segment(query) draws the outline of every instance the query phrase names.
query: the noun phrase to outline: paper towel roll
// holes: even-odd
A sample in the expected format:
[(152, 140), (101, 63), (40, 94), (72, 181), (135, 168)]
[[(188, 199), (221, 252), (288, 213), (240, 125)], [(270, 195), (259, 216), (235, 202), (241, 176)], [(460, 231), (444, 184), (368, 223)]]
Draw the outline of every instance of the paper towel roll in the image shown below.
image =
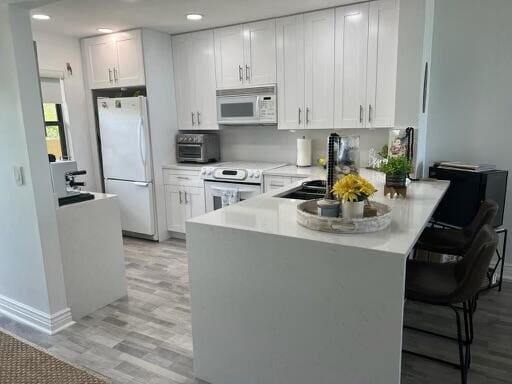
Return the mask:
[(297, 161), (296, 165), (300, 167), (304, 167), (311, 166), (312, 162), (311, 149), (311, 139), (307, 139), (304, 137), (297, 139)]

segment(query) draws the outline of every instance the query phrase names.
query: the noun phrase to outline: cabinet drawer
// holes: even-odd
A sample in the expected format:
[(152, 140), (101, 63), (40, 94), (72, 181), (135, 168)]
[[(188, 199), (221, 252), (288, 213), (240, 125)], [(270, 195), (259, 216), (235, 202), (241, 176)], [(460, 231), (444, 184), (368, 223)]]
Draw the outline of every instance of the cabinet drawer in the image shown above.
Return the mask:
[(264, 186), (265, 192), (278, 189), (286, 186), (292, 183), (292, 177), (280, 176), (269, 176), (265, 175), (264, 178)]
[(163, 172), (164, 184), (169, 185), (175, 185), (184, 186), (204, 188), (204, 185), (203, 181), (200, 177), (200, 172), (198, 169), (197, 171), (185, 170), (164, 169)]

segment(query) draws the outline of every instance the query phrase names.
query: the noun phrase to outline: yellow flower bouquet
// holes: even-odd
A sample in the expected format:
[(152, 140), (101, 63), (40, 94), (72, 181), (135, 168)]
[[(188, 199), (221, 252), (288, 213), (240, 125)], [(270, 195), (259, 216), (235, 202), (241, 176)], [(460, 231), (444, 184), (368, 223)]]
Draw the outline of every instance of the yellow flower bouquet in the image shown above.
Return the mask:
[(340, 200), (344, 202), (360, 202), (366, 200), (377, 192), (377, 191), (373, 184), (366, 179), (356, 174), (349, 174), (339, 179), (333, 186), (332, 193)]

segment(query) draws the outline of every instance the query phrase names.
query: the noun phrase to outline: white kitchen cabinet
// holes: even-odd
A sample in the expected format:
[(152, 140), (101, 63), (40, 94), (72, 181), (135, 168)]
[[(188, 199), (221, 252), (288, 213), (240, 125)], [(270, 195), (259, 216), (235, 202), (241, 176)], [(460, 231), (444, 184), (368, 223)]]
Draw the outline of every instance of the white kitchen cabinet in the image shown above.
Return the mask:
[(213, 31), (209, 30), (172, 37), (176, 97), (177, 101), (178, 127), (182, 130), (218, 130), (217, 120), (215, 86), (215, 69), (214, 54)]
[(276, 25), (277, 64), (278, 100), (278, 129), (300, 129), (304, 128), (304, 100), (304, 44), (303, 15), (296, 15), (278, 19)]
[(206, 210), (205, 203), (205, 193), (204, 188), (192, 187), (188, 187), (184, 190), (185, 194), (186, 215), (186, 219), (188, 219), (205, 214)]
[(172, 232), (185, 233), (185, 224), (186, 220), (206, 213), (205, 200), (204, 184), (199, 174), (199, 170), (164, 169), (163, 173), (164, 178), (166, 201), (166, 207), (167, 229)]
[(336, 8), (335, 95), (334, 128), (386, 128), (395, 126), (395, 102), (397, 67), (398, 23), (399, 10), (397, 0), (379, 0), (368, 3)]
[(369, 12), (368, 62), (367, 75), (367, 94), (368, 114), (367, 123), (369, 128), (391, 127), (395, 126), (395, 106), (397, 67), (399, 13), (398, 0), (378, 0), (370, 3)]
[(141, 30), (136, 30), (83, 39), (83, 47), (88, 78), (88, 84), (90, 89), (95, 89), (134, 86), (141, 86), (145, 84), (144, 65), (142, 49)]
[(215, 48), (216, 82), (218, 88), (231, 88), (269, 84), (276, 82), (276, 65), (275, 18), (258, 22), (216, 29), (214, 32)]
[(166, 216), (167, 224), (167, 229), (172, 232), (185, 233), (186, 207), (183, 203), (183, 188), (179, 186), (173, 185), (165, 185)]
[(366, 124), (366, 91), (368, 36), (368, 27), (369, 3), (365, 3), (356, 5), (336, 8), (335, 61), (335, 91), (334, 128), (363, 128)]
[(278, 74), (277, 78), (279, 97), (279, 129), (328, 129), (333, 127), (334, 89), (334, 9), (326, 10), (278, 19), (277, 24), (277, 60)]
[(305, 178), (304, 176), (300, 176), (294, 177), (290, 176), (270, 175), (264, 175), (264, 192), (268, 192), (270, 191), (279, 189)]
[(305, 120), (306, 128), (311, 129), (324, 129), (333, 127), (334, 99), (334, 9), (328, 9), (326, 10), (304, 14), (305, 74)]

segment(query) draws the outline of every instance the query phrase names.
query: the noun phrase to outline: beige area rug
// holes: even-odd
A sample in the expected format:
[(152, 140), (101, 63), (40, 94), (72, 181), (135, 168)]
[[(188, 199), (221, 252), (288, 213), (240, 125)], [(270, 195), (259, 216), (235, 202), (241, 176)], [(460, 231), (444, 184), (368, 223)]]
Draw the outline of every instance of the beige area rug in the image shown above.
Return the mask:
[(38, 347), (26, 341), (5, 332), (5, 330), (0, 329), (0, 384), (105, 384), (110, 382), (97, 375), (91, 374), (83, 369), (74, 366), (61, 360), (57, 359)]

